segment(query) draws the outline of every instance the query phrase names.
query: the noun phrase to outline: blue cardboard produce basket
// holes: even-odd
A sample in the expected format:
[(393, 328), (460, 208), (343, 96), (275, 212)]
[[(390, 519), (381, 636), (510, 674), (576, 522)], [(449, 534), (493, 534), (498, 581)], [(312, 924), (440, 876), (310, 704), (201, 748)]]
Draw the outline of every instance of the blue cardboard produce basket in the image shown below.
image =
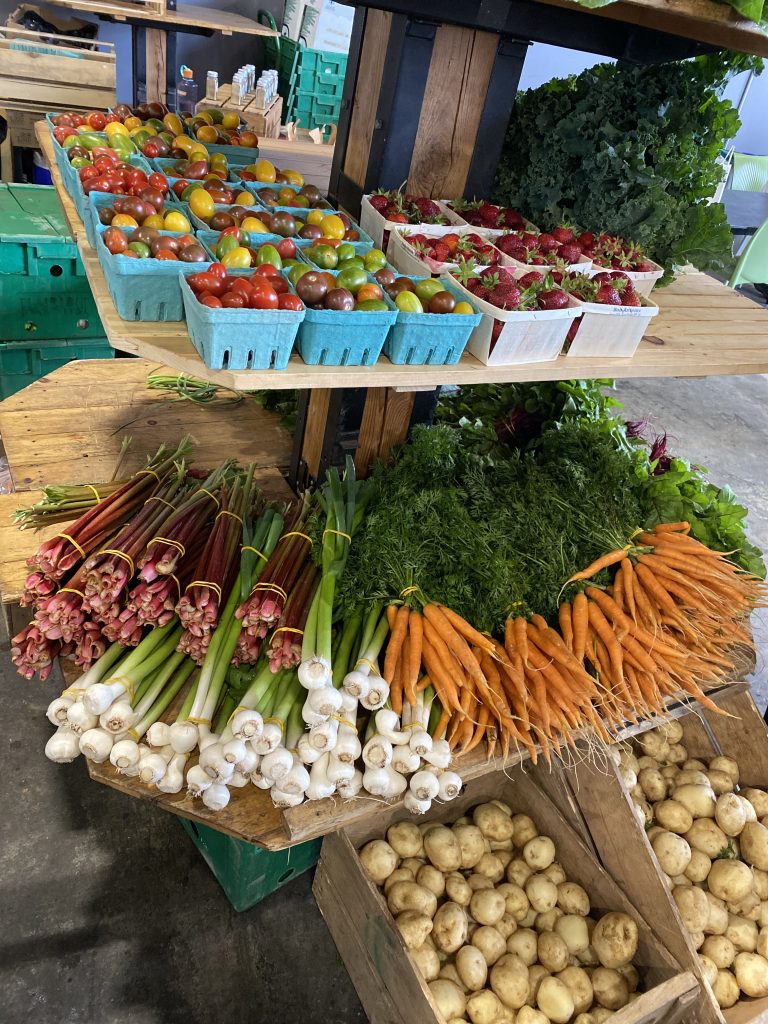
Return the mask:
[[(110, 193), (92, 192), (87, 196), (86, 209), (86, 215), (84, 219), (87, 240), (91, 246), (95, 247), (97, 232), (104, 227), (99, 219), (99, 210), (113, 205), (115, 200), (122, 197)], [(190, 222), (190, 233), (196, 233), (192, 220), (191, 212), (188, 204), (180, 203), (171, 192), (166, 198), (164, 210), (167, 211), (171, 209), (182, 212)]]
[[(398, 311), (397, 319), (387, 338), (383, 352), (394, 364), (424, 365), (450, 365), (458, 362), (468, 342), (470, 335), (482, 318), (482, 313), (466, 314), (453, 314), (411, 313)], [(455, 287), (446, 274), (439, 279), (445, 290), (451, 292), (458, 301), (467, 301), (466, 296)], [(410, 277), (415, 282), (427, 278)]]
[[(200, 303), (181, 274), (179, 282), (190, 338), (207, 367), (213, 369), (265, 369), (283, 370), (287, 365), (300, 326), (306, 311), (211, 308)], [(251, 272), (239, 272), (248, 277)]]
[[(66, 186), (75, 203), (76, 209), (81, 220), (86, 224), (89, 214), (88, 202), (89, 196), (84, 191), (82, 185), (75, 171), (72, 187)], [(131, 166), (139, 168), (148, 175), (153, 171), (146, 159), (138, 155), (131, 155), (127, 161)], [(113, 197), (124, 193), (113, 193)]]
[[(347, 311), (307, 309), (305, 317), (299, 330), (298, 343), (299, 352), (305, 362), (312, 365), (373, 365), (377, 362), (390, 329), (397, 319), (397, 309), (385, 293), (384, 300), (389, 308), (385, 311)], [(375, 279), (369, 274), (369, 282), (375, 283)]]

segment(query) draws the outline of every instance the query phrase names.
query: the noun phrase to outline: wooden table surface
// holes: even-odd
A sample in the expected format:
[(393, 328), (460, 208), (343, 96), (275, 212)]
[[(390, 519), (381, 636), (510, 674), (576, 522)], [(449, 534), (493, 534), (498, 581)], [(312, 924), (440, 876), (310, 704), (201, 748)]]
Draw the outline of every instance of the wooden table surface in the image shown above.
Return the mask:
[(374, 366), (310, 366), (294, 353), (285, 371), (208, 370), (191, 341), (184, 322), (131, 322), (122, 320), (117, 314), (96, 255), (86, 239), (81, 222), (62, 185), (54, 159), (51, 138), (44, 122), (35, 126), (73, 234), (77, 237), (86, 272), (110, 343), (116, 349), (163, 362), (182, 371), (239, 390), (303, 388), (394, 387), (403, 390), (431, 388), (441, 385), (614, 377), (627, 378), (768, 373), (768, 310), (698, 271), (682, 274), (671, 286), (654, 290), (653, 299), (661, 307), (633, 358), (574, 358), (562, 354), (555, 361), (488, 367), (466, 352), (456, 365), (415, 366), (395, 365), (382, 356)]

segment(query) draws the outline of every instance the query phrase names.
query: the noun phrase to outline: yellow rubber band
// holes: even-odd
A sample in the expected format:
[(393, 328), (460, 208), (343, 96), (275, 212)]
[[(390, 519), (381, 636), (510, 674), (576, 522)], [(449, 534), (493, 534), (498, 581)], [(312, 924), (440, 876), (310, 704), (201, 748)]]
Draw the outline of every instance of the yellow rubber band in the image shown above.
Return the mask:
[(274, 630), (273, 636), (280, 632), (285, 631), (293, 633), (302, 636), (304, 635), (304, 631), (300, 629), (292, 627), (285, 626), (281, 626)]
[(185, 591), (195, 586), (204, 586), (214, 591), (217, 595), (219, 602), (222, 600), (222, 591), (220, 586), (214, 582), (202, 580), (194, 580), (185, 587)]
[(227, 515), (235, 519), (242, 525), (243, 521), (242, 517), (235, 513), (225, 509), (217, 512), (216, 519), (224, 515)]
[(163, 543), (173, 547), (177, 550), (182, 557), (186, 554), (186, 550), (185, 546), (176, 540), (157, 535), (148, 542), (147, 547), (148, 547), (156, 543)]
[(124, 552), (114, 549), (102, 549), (98, 554), (109, 554), (121, 558), (127, 562), (130, 568), (130, 575), (133, 576), (135, 572), (135, 566), (132, 558)]
[(78, 551), (82, 558), (85, 558), (86, 556), (84, 549), (69, 535), (65, 533), (59, 533), (54, 536), (56, 537), (60, 537), (69, 541), (75, 548)]
[(211, 720), (193, 717), (191, 716), (186, 719), (190, 722), (197, 725), (202, 725), (210, 727), (211, 723)]
[(283, 722), (279, 719), (275, 717), (271, 716), (264, 720), (264, 725), (272, 723), (278, 725), (281, 733), (283, 732), (285, 727)]
[(175, 511), (175, 506), (163, 498), (157, 495), (152, 495), (143, 503), (146, 504), (152, 501), (158, 501), (167, 506), (171, 510)]
[(174, 573), (170, 573), (166, 575), (168, 575), (176, 584), (179, 597), (181, 596), (181, 589), (180, 582)]
[(234, 709), (227, 720), (227, 725), (231, 722), (235, 715), (242, 711), (251, 711), (255, 709), (248, 708), (242, 705), (240, 705)]
[(220, 501), (215, 495), (205, 488), (202, 487), (198, 489), (203, 493), (209, 496), (216, 504), (217, 508), (221, 507), (220, 506)]
[(252, 590), (251, 594), (260, 590), (265, 590), (278, 593), (282, 596), (284, 600), (287, 600), (287, 594), (282, 588), (275, 584), (269, 583), (257, 583)]
[(413, 585), (408, 587), (401, 591), (400, 596), (404, 598), (420, 590), (420, 587), (416, 585)]
[(58, 593), (73, 593), (85, 600), (85, 596), (84, 593), (74, 588), (68, 587), (63, 587), (59, 589)]
[(400, 726), (400, 730), (402, 731), (410, 729), (418, 728), (423, 729), (422, 723), (418, 722), (414, 722), (406, 724)]
[(359, 665), (365, 665), (369, 667), (372, 672), (378, 674), (378, 670), (376, 665), (368, 659), (364, 658), (359, 658), (355, 664), (355, 669)]
[(254, 547), (250, 545), (242, 545), (241, 548), (242, 551), (251, 551), (266, 562), (269, 558), (265, 554)]
[(60, 695), (60, 697), (72, 697), (76, 698), (80, 696), (85, 692), (85, 688), (81, 687), (67, 687)]
[(149, 468), (145, 468), (137, 471), (136, 475), (149, 474), (153, 475), (160, 484), (161, 479), (156, 471)]
[(132, 728), (131, 728), (127, 730), (128, 734), (134, 738), (137, 743), (139, 742), (140, 738), (139, 734)]
[(345, 539), (350, 543), (352, 539), (350, 535), (344, 532), (329, 528), (326, 528), (323, 532), (323, 539), (326, 534), (331, 534), (339, 536)]
[(85, 486), (93, 492), (96, 498), (97, 502), (100, 502), (102, 499), (97, 490), (93, 485), (87, 484), (83, 486)]
[(356, 724), (351, 722), (339, 715), (333, 714), (328, 717), (332, 720), (336, 721), (340, 724), (347, 726), (352, 729), (356, 729)]
[(304, 533), (300, 531), (290, 531), (290, 532), (283, 534), (280, 539), (285, 539), (294, 536), (298, 536), (308, 541), (313, 546), (313, 541), (311, 537)]
[(132, 699), (134, 694), (132, 682), (129, 680), (127, 681), (121, 678), (110, 678), (108, 682), (117, 684), (123, 687), (126, 692)]

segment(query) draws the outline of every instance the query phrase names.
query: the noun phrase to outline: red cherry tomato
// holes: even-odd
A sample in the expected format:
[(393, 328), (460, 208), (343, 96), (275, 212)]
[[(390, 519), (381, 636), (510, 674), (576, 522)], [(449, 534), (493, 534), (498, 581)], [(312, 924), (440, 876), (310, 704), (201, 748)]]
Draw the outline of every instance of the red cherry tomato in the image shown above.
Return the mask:
[(119, 116), (113, 112), (111, 112), (106, 114), (105, 119), (105, 123), (109, 123), (118, 122), (121, 120)]
[(97, 156), (94, 162), (95, 168), (101, 173), (109, 173), (115, 166), (115, 161), (107, 155)]
[(221, 299), (222, 306), (226, 308), (234, 308), (240, 309), (248, 307), (248, 296), (240, 291), (230, 291), (223, 295)]
[(85, 117), (80, 114), (74, 113), (70, 115), (72, 120), (72, 124), (76, 127), (80, 127), (84, 125), (86, 121)]
[(110, 186), (108, 181), (102, 177), (97, 177), (86, 180), (82, 185), (84, 193), (87, 195), (94, 191), (102, 192), (106, 193), (110, 191)]
[(304, 307), (298, 296), (288, 292), (278, 295), (278, 308), (284, 310), (301, 311)]
[(240, 293), (247, 297), (252, 293), (252, 286), (249, 280), (243, 276), (232, 280), (231, 284), (228, 287), (228, 293)]
[(272, 278), (270, 282), (275, 291), (280, 295), (289, 292), (289, 287), (288, 282), (281, 276)]
[(221, 308), (223, 304), (219, 298), (211, 294), (207, 293), (200, 296), (200, 303), (211, 308)]
[(225, 290), (224, 281), (219, 277), (208, 272), (203, 271), (187, 277), (187, 282), (192, 290), (199, 296), (206, 293), (216, 296), (223, 294)]
[(128, 240), (125, 234), (118, 228), (108, 227), (101, 237), (106, 247), (111, 254), (118, 254), (126, 252)]
[(149, 175), (148, 184), (153, 187), (164, 193), (168, 190), (168, 180), (164, 175), (158, 172), (153, 172)]
[(254, 287), (249, 302), (250, 308), (257, 309), (279, 309), (279, 295), (266, 280), (253, 277)]
[(179, 259), (178, 255), (170, 249), (158, 249), (155, 254), (155, 259), (160, 260), (173, 260), (178, 261)]
[(85, 165), (79, 169), (78, 173), (81, 183), (96, 177), (99, 177), (99, 173), (93, 165)]
[(208, 272), (223, 280), (227, 275), (227, 268), (219, 262), (213, 262), (209, 268)]
[(219, 241), (224, 237), (231, 235), (238, 241), (242, 240), (241, 239), (241, 231), (239, 227), (235, 226), (231, 226), (226, 228), (222, 230), (219, 236)]
[(284, 238), (277, 245), (277, 250), (282, 259), (291, 259), (295, 258), (296, 252), (296, 245), (293, 239), (289, 238)]
[(269, 279), (280, 277), (280, 272), (273, 264), (265, 263), (258, 266), (255, 271), (255, 275)]
[(189, 185), (189, 181), (185, 179), (182, 179), (173, 183), (172, 189), (175, 195), (180, 198), (183, 193)]

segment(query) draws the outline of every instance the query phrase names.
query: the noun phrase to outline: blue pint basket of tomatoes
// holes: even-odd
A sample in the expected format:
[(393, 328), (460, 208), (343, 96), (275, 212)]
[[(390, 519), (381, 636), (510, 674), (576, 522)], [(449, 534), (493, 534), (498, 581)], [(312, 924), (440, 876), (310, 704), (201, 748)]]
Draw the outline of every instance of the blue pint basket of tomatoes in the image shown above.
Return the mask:
[(305, 316), (304, 306), (282, 271), (262, 265), (253, 270), (229, 272), (221, 263), (214, 263), (203, 272), (189, 276), (180, 275), (179, 282), (190, 338), (207, 367), (211, 369), (233, 369), (283, 370), (287, 366), (299, 328)]
[(96, 241), (96, 251), (112, 298), (119, 316), (128, 321), (179, 321), (184, 319), (184, 307), (178, 281), (180, 276), (206, 269), (211, 265), (211, 257), (193, 235), (178, 235), (171, 232), (158, 232), (148, 241), (131, 241), (131, 236), (143, 230), (138, 228), (127, 234), (119, 228), (99, 225)]
[(297, 343), (299, 352), (306, 363), (314, 365), (374, 365), (378, 360), (390, 329), (396, 321), (397, 309), (373, 276), (355, 267), (339, 271), (316, 271), (308, 269), (295, 279), (296, 291), (307, 307), (305, 318), (300, 326)]
[[(439, 278), (425, 277), (411, 277), (403, 275), (384, 287), (398, 309), (397, 319), (385, 342), (384, 353), (394, 364), (425, 365), (450, 365), (458, 362), (469, 340), (471, 334), (482, 318), (482, 313), (477, 311), (446, 275)], [(429, 310), (424, 310), (425, 302)]]

